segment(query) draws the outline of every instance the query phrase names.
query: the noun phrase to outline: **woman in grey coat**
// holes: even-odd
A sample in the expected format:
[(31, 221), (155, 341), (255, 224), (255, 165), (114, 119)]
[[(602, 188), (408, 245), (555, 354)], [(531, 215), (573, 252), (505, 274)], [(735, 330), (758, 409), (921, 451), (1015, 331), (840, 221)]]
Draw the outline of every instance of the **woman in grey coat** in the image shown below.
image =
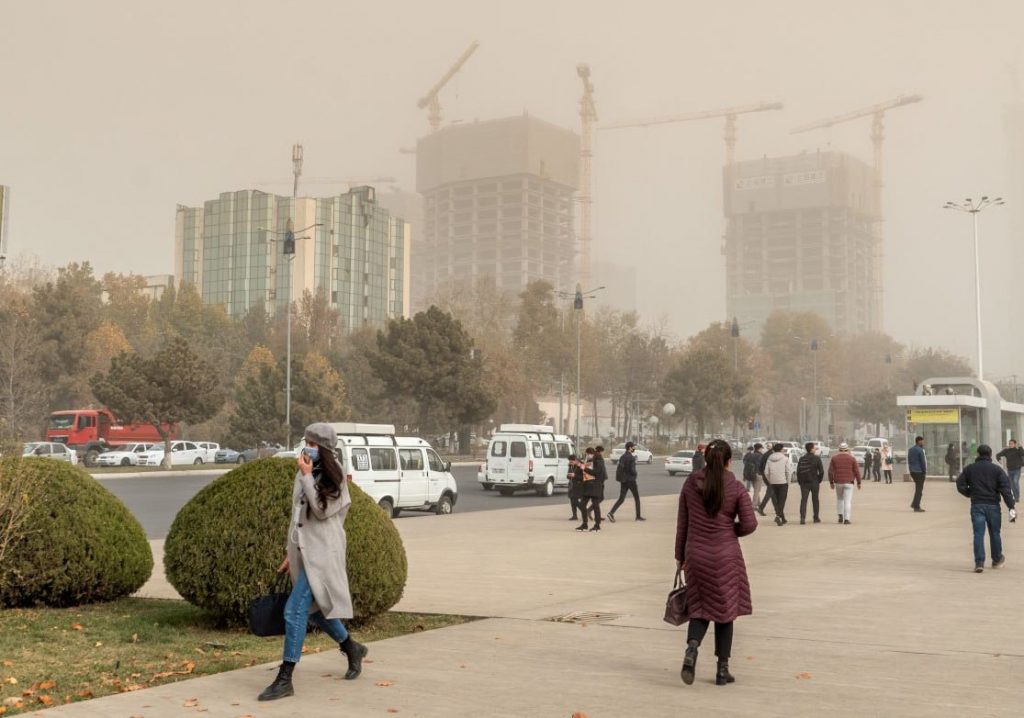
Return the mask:
[(344, 526), (351, 499), (342, 469), (335, 456), (336, 432), (327, 423), (315, 423), (305, 429), (306, 446), (298, 458), (298, 471), (294, 481), (292, 515), (287, 538), (287, 557), (278, 572), (290, 571), (293, 588), (284, 611), (286, 630), (282, 664), (275, 680), (257, 697), (261, 702), (293, 695), (292, 673), (300, 658), (308, 624), (310, 620), (340, 644), (340, 649), (348, 658), (347, 681), (360, 676), (362, 660), (369, 650), (351, 638), (340, 619), (354, 617), (346, 567), (346, 536)]

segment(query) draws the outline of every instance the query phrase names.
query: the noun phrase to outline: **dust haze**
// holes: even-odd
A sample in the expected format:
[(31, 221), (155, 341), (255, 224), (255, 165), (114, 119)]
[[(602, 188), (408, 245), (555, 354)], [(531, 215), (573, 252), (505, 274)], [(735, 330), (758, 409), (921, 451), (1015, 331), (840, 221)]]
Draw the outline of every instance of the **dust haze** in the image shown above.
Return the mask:
[[(589, 2), (339, 2), (335, 0), (140, 3), (7, 0), (0, 5), (0, 183), (11, 186), (8, 250), (54, 265), (89, 259), (99, 272), (171, 273), (176, 204), (197, 204), (220, 193), (280, 180), (271, 191), (289, 192), (291, 144), (305, 145), (305, 176), (338, 178), (395, 177), (401, 189), (415, 190), (414, 158), (397, 150), (427, 133), (427, 116), (415, 103), (472, 40), (481, 47), (440, 95), (445, 125), (528, 113), (579, 133), (579, 62), (590, 64), (600, 124), (767, 101), (785, 102), (784, 110), (738, 117), (737, 161), (830, 148), (872, 161), (871, 117), (804, 134), (789, 134), (798, 125), (881, 102), (904, 93), (921, 93), (925, 101), (887, 113), (884, 148), (884, 329), (905, 343), (943, 346), (969, 357), (974, 353), (973, 249), (969, 217), (940, 209), (946, 200), (1001, 194), (1008, 203), (981, 216), (981, 251), (986, 360), (994, 377), (1024, 370), (1014, 354), (1022, 348), (1018, 301), (1024, 202), (1024, 128), (1005, 125), (1006, 108), (1022, 104), (1024, 6), (1017, 2), (803, 2), (635, 2), (626, 7)], [(664, 319), (680, 339), (725, 316), (722, 174), (725, 151), (721, 118), (645, 128), (596, 133), (594, 149), (594, 252), (598, 259), (637, 269), (636, 307), (649, 323)]]

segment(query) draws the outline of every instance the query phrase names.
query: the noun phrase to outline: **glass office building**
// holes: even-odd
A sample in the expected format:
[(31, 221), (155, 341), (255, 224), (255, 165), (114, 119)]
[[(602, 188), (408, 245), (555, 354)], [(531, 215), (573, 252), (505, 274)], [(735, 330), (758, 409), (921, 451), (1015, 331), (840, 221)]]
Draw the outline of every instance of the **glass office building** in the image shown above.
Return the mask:
[[(197, 208), (178, 206), (176, 222), (175, 278), (195, 285), (206, 303), (223, 305), (231, 316), (240, 316), (257, 305), (272, 313), (286, 308), (290, 299), (297, 302), (306, 291), (324, 296), (339, 313), (342, 328), (348, 332), (365, 326), (380, 326), (390, 319), (408, 315), (409, 255), (410, 232), (406, 223), (377, 204), (374, 187), (357, 187), (342, 195), (320, 198), (278, 196), (251, 189), (225, 193)], [(294, 256), (284, 255), (282, 238), (290, 217), (298, 231)]]

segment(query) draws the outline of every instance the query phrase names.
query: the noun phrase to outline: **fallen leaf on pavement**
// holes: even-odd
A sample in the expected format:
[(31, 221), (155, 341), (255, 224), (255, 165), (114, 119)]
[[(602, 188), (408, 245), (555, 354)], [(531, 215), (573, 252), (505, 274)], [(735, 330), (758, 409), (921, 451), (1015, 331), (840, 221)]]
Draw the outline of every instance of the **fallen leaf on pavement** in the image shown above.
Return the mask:
[(52, 706), (54, 702), (53, 698), (48, 695), (41, 695), (36, 698), (42, 705), (47, 706)]
[(363, 662), (365, 664), (373, 664), (375, 660), (371, 659), (364, 659)]
[(40, 683), (37, 687), (40, 690), (51, 690), (56, 686), (56, 682), (53, 680), (47, 680)]
[(379, 687), (388, 687), (394, 685), (394, 682), (389, 680), (376, 681), (375, 685)]
[(93, 694), (91, 690), (84, 690), (77, 693), (76, 695), (81, 698), (85, 699), (89, 699), (93, 698)]
[(812, 678), (811, 674), (806, 672), (802, 672), (794, 676), (798, 679), (804, 680), (808, 680)]
[(75, 623), (71, 625), (72, 630), (81, 631), (83, 630), (83, 628), (82, 624), (76, 623)]
[(387, 711), (388, 713), (392, 713), (392, 714), (400, 712), (399, 711), (399, 709), (395, 708), (388, 708)]
[(572, 714), (572, 718), (588, 718), (587, 714), (583, 712), (575, 712)]
[(194, 698), (190, 698), (183, 703), (183, 707), (191, 708), (198, 707), (199, 703), (198, 699)]
[(98, 641), (95, 643), (95, 647), (101, 647), (103, 646), (103, 642), (102, 641)]
[(16, 678), (12, 676), (10, 676), (4, 679), (4, 683), (11, 685), (17, 685), (18, 682)]

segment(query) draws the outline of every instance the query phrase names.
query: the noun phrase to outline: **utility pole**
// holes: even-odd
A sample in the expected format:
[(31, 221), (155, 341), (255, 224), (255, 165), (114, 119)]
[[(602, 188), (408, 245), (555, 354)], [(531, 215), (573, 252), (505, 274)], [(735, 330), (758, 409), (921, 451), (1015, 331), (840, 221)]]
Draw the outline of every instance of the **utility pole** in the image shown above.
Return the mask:
[[(597, 292), (603, 290), (604, 286), (597, 287), (586, 291), (582, 291), (582, 285), (578, 282), (574, 293), (560, 291), (555, 292), (560, 298), (573, 300), (573, 307), (576, 314), (577, 353), (576, 392), (576, 401), (575, 405), (576, 413), (574, 421), (574, 440), (578, 445), (580, 436), (581, 390), (582, 386), (581, 375), (581, 328), (584, 300), (595, 298)], [(596, 416), (595, 418), (595, 430), (596, 428)]]

